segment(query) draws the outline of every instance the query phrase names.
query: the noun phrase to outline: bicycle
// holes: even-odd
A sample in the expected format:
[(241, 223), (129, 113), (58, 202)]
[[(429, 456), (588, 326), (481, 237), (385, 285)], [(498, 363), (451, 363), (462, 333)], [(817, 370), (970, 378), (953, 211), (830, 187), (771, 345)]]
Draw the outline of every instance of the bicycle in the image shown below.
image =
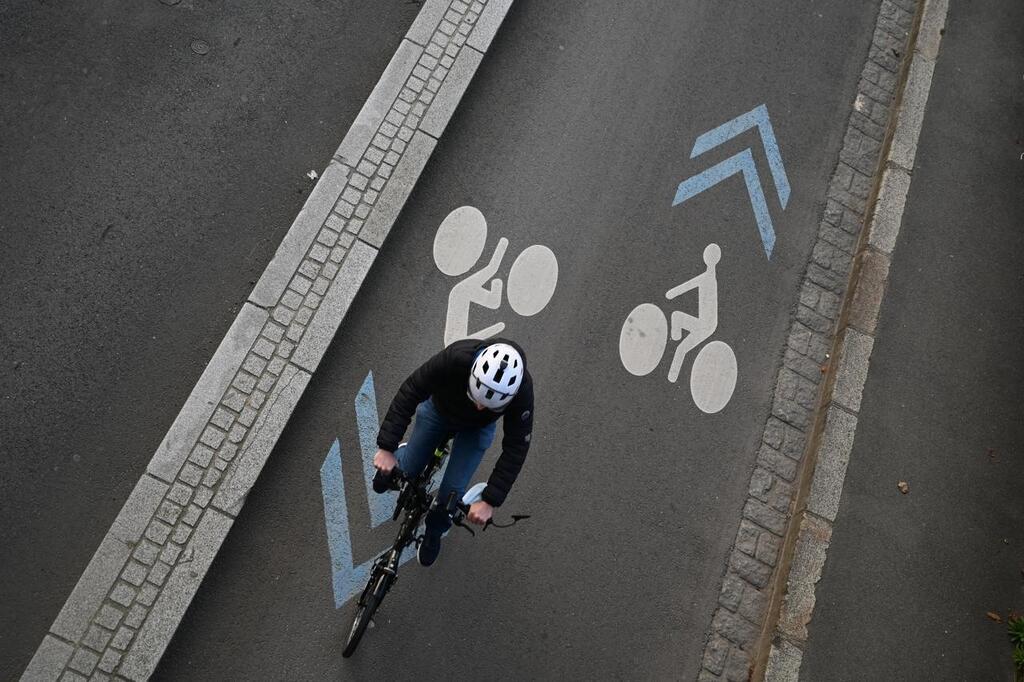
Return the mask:
[[(353, 654), (379, 606), (397, 579), (402, 552), (413, 543), (418, 547), (424, 536), (416, 534), (420, 524), (435, 502), (435, 497), (428, 489), (433, 477), (441, 468), (450, 451), (451, 441), (450, 436), (438, 447), (425, 470), (418, 476), (410, 476), (395, 467), (388, 482), (390, 489), (400, 491), (391, 520), (396, 520), (405, 512), (393, 545), (375, 560), (366, 584), (359, 598), (351, 627), (342, 656), (346, 659)], [(486, 484), (478, 483), (466, 493), (461, 501), (456, 501), (454, 491), (445, 502), (444, 508), (451, 517), (454, 525), (463, 528), (475, 537), (475, 532), (464, 523), (471, 504), (477, 500)], [(510, 527), (530, 515), (512, 515), (512, 523), (498, 524), (489, 519), (482, 530), (491, 526), (502, 528)]]

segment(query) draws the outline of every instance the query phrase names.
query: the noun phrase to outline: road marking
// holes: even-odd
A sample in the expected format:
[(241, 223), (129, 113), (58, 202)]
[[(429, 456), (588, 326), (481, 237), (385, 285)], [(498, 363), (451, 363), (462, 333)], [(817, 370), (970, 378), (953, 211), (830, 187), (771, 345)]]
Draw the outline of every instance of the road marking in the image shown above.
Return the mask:
[[(444, 346), (464, 338), (485, 339), (500, 333), (505, 329), (505, 322), (499, 322), (472, 333), (469, 327), (470, 312), (473, 303), (495, 311), (501, 307), (504, 294), (514, 312), (525, 317), (537, 314), (547, 306), (556, 289), (558, 277), (558, 265), (556, 255), (546, 246), (534, 245), (525, 249), (514, 261), (509, 272), (507, 284), (498, 275), (510, 240), (501, 236), (486, 266), (455, 283), (450, 292), (445, 321)], [(433, 256), (438, 269), (448, 276), (461, 277), (473, 268), (484, 253), (487, 237), (487, 223), (482, 213), (473, 206), (463, 206), (451, 211), (438, 228), (433, 245)]]
[(558, 265), (556, 256), (548, 247), (541, 245), (533, 245), (524, 250), (513, 263), (508, 278), (507, 298), (512, 309), (521, 316), (527, 317), (535, 315), (545, 308), (553, 296), (558, 281)]
[(373, 459), (377, 450), (376, 439), (380, 423), (378, 413), (372, 370), (367, 375), (356, 397), (355, 408), (359, 441), (362, 455), (362, 462), (371, 519), (371, 528), (375, 528), (391, 518), (397, 497), (397, 493), (393, 491), (377, 495), (372, 489), (372, 481), (375, 471)]
[(433, 258), (439, 270), (446, 275), (456, 277), (466, 274), (477, 262), (483, 254), (487, 237), (487, 225), (485, 217), (477, 208), (470, 206), (462, 206), (450, 212), (442, 222), (435, 235), (433, 246)]
[(705, 413), (712, 414), (719, 412), (727, 405), (731, 398), (737, 382), (738, 372), (736, 356), (729, 345), (719, 340), (714, 340), (705, 345), (698, 353), (694, 360), (690, 378), (691, 395), (698, 408)]
[[(668, 379), (672, 384), (676, 382), (687, 354), (709, 338), (718, 327), (718, 291), (716, 267), (721, 257), (721, 248), (713, 243), (704, 248), (705, 271), (666, 292), (665, 297), (670, 300), (694, 289), (698, 292), (697, 317), (680, 311), (673, 311), (671, 321), (658, 306), (650, 303), (642, 303), (635, 307), (627, 317), (620, 331), (619, 344), (620, 358), (624, 367), (634, 376), (645, 376), (657, 368), (663, 358), (669, 337), (678, 342), (668, 373)], [(721, 341), (712, 341), (699, 351), (693, 362), (689, 384), (695, 404), (705, 413), (716, 413), (723, 409), (730, 400), (737, 381), (737, 364), (734, 352), (729, 345)]]
[(619, 348), (620, 358), (627, 371), (636, 376), (645, 376), (657, 368), (663, 358), (669, 336), (668, 319), (659, 307), (651, 303), (642, 303), (635, 307), (627, 317), (620, 333)]
[[(323, 462), (320, 471), (326, 531), (331, 562), (332, 586), (336, 608), (340, 608), (365, 584), (374, 560), (382, 553), (377, 553), (374, 558), (358, 565), (354, 565), (351, 536), (352, 525), (348, 511), (348, 504), (342, 466), (342, 449), (340, 439), (335, 438)], [(355, 398), (355, 407), (358, 436), (360, 443), (363, 481), (370, 517), (370, 529), (375, 528), (392, 519), (398, 495), (395, 491), (378, 494), (373, 490), (372, 483), (375, 473), (373, 458), (377, 449), (376, 440), (379, 424), (374, 381), (372, 371), (367, 375)], [(429, 487), (430, 492), (436, 491), (448, 465), (446, 459)], [(407, 549), (402, 555), (400, 565), (408, 561), (415, 553)]]
[(115, 677), (142, 680), (151, 676), (201, 581), (360, 288), (374, 260), (511, 5), (513, 0), (427, 0), (299, 213), (148, 467), (46, 635), (24, 674), (26, 680)]
[[(672, 205), (680, 204), (737, 173), (742, 173), (755, 216), (766, 257), (770, 259), (776, 239), (771, 217), (751, 149), (748, 148), (692, 177), (679, 184)], [(750, 111), (699, 136), (691, 152), (691, 159), (752, 128), (758, 129), (776, 188), (777, 195), (782, 209), (786, 208), (790, 194), (790, 187), (767, 108), (763, 103)]]
[[(370, 570), (376, 557), (356, 565), (353, 559), (351, 539), (351, 527), (346, 498), (344, 477), (342, 471), (341, 448), (340, 442), (337, 438), (333, 443), (323, 463), (320, 471), (323, 494), (326, 531), (331, 561), (331, 572), (335, 607), (340, 608), (362, 588), (368, 578)], [(400, 564), (405, 564), (413, 555), (412, 551), (403, 552)], [(375, 495), (370, 487), (368, 495)]]
[[(783, 637), (781, 645), (774, 629), (799, 521), (793, 510), (802, 509), (806, 499), (806, 472), (814, 457), (813, 442), (826, 426), (828, 400), (822, 389), (831, 379), (840, 350), (835, 336), (840, 320), (859, 321), (864, 332), (874, 329), (876, 312), (871, 310), (882, 291), (888, 260), (884, 252), (863, 248), (864, 226), (879, 183), (878, 163), (885, 160), (887, 134), (897, 123), (896, 107), (906, 95), (901, 78), (913, 54), (936, 42), (941, 23), (933, 30), (923, 30), (931, 13), (926, 11), (920, 34), (915, 29), (924, 2), (916, 0), (880, 0), (870, 50), (855, 91), (851, 95), (851, 110), (833, 175), (830, 179), (810, 260), (806, 263), (771, 401), (771, 413), (766, 420), (734, 540), (723, 567), (721, 587), (710, 621), (710, 631), (697, 677), (711, 679), (762, 679), (769, 664), (777, 680), (789, 680), (799, 666), (800, 648)], [(852, 270), (857, 289), (846, 291)]]
[(781, 205), (785, 209), (790, 193), (790, 187), (766, 105), (762, 104), (751, 111), (701, 135), (696, 141), (691, 152), (691, 159), (754, 127), (758, 128), (762, 139), (770, 169), (774, 179)]

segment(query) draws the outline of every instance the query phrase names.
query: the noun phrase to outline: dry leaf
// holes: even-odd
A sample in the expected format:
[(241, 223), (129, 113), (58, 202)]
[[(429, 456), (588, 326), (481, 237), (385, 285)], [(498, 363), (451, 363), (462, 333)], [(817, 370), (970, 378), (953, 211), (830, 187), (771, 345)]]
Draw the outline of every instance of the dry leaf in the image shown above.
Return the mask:
[(905, 481), (899, 481), (897, 485), (899, 491), (903, 494), (909, 493), (909, 484)]
[(1000, 623), (1003, 621), (1000, 615), (994, 612), (989, 611), (985, 614), (989, 619), (995, 622)]

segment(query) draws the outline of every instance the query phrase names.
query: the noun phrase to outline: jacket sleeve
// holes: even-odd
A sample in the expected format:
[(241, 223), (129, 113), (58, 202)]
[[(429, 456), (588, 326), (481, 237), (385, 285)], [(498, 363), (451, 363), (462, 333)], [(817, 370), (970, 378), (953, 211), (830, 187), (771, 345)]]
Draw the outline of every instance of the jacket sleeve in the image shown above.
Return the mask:
[(503, 417), (504, 437), (502, 443), (502, 451), (488, 480), (487, 485), (482, 494), (482, 499), (494, 507), (499, 507), (504, 501), (524, 464), (529, 449), (533, 426), (533, 393), (532, 382), (524, 387), (516, 397), (516, 403), (510, 406)]
[(392, 452), (396, 450), (409, 425), (418, 405), (428, 399), (431, 394), (431, 387), (436, 386), (441, 382), (448, 364), (447, 349), (432, 357), (412, 373), (402, 384), (393, 400), (381, 425), (377, 438), (378, 448)]

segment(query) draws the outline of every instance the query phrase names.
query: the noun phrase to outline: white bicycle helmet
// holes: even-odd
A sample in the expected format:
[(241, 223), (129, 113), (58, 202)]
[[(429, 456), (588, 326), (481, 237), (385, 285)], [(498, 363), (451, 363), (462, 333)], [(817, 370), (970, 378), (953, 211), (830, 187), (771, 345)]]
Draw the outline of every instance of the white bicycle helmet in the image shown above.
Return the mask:
[(470, 398), (478, 404), (495, 411), (502, 409), (509, 403), (520, 387), (524, 371), (524, 362), (519, 352), (509, 344), (496, 343), (488, 346), (478, 355), (472, 366), (468, 391)]

